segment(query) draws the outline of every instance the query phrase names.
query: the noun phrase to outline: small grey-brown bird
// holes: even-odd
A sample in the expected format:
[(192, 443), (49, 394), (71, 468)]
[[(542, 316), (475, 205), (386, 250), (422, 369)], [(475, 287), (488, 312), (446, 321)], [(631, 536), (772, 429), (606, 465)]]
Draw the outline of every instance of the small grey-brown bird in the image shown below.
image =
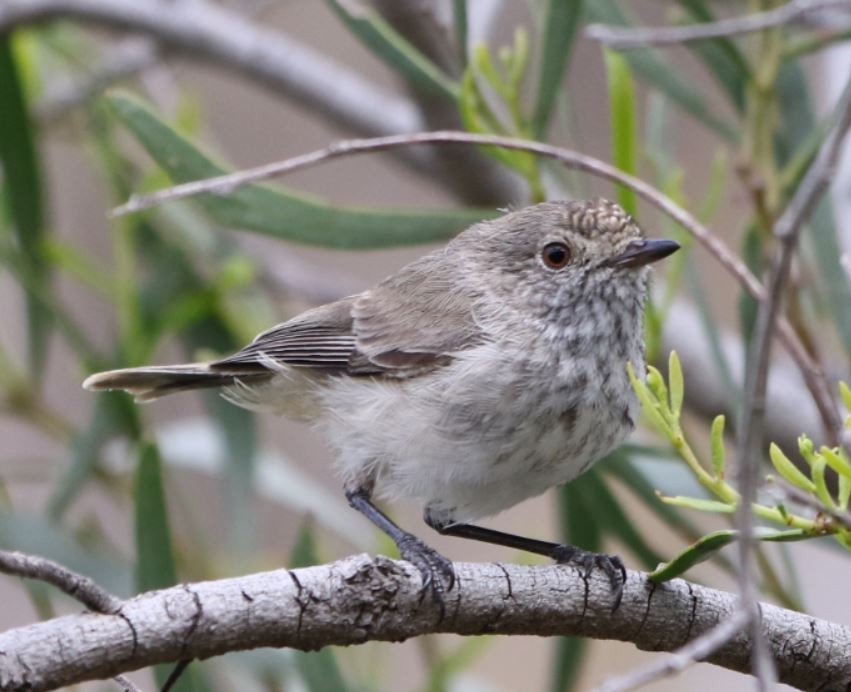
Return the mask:
[(334, 448), (349, 503), (394, 540), (403, 558), (413, 563), (439, 599), (455, 580), (450, 561), (400, 527), (373, 504), (373, 497), (417, 499), (423, 503), (425, 523), (443, 534), (466, 537), (546, 555), (560, 562), (578, 561), (587, 571), (598, 565), (608, 573), (618, 603), (626, 572), (619, 558), (589, 553), (577, 547), (516, 536), (469, 524), (575, 478), (624, 439), (634, 426), (638, 403), (628, 380), (627, 363), (644, 373), (643, 316), (649, 265), (679, 249), (674, 241), (645, 239), (637, 223), (615, 203), (600, 200), (542, 203), (470, 226), (441, 249), (420, 258), (363, 293), (307, 311), (264, 332), (239, 352), (214, 362), (119, 370), (92, 375), (83, 385), (90, 390), (125, 389), (142, 402), (191, 388), (224, 387), (224, 395), (237, 405), (316, 423)]

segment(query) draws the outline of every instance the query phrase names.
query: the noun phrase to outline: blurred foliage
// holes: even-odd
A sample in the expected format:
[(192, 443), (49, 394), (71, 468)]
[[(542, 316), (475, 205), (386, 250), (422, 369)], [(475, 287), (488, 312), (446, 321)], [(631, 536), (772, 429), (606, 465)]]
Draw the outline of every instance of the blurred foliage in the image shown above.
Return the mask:
[[(114, 220), (106, 260), (76, 238), (57, 235), (50, 208), (51, 168), (43, 164), (44, 140), (52, 130), (35, 115), (52, 85), (87, 76), (87, 66), (105, 56), (104, 41), (79, 26), (62, 23), (0, 36), (0, 275), (19, 303), (25, 334), (0, 333), (0, 413), (45, 439), (48, 459), (31, 472), (47, 491), (41, 508), (19, 501), (18, 485), (31, 481), (29, 464), (0, 451), (0, 546), (46, 555), (90, 576), (120, 594), (279, 563), (279, 556), (260, 553), (255, 505), (260, 497), (275, 508), (276, 521), (304, 522), (288, 563), (293, 567), (340, 555), (323, 549), (325, 542), (368, 548), (376, 543), (354, 530), (347, 507), (284, 457), (263, 447), (253, 415), (205, 395), (206, 420), (186, 419), (155, 427), (124, 394), (80, 395), (70, 409), (45, 390), (47, 371), (68, 389), (93, 370), (148, 363), (161, 348), (181, 348), (189, 359), (238, 347), (283, 314), (262, 258), (249, 254), (232, 228), (291, 243), (349, 250), (393, 247), (445, 240), (471, 222), (496, 212), (482, 209), (377, 209), (342, 205), (277, 185), (251, 186)], [(599, 51), (607, 83), (594, 86), (570, 69), (575, 44), (586, 23), (639, 24), (630, 2), (611, 0), (533, 0), (529, 22), (513, 28), (510, 45), (470, 41), (473, 11), (464, 0), (451, 3), (458, 75), (448, 74), (379, 13), (340, 0), (327, 0), (329, 16), (416, 92), (455, 109), (468, 131), (561, 141), (574, 138), (572, 113), (578, 100), (596, 87), (608, 97), (610, 159), (624, 171), (641, 175), (708, 223), (734, 196), (746, 204), (738, 226), (742, 258), (760, 275), (774, 251), (771, 227), (794, 192), (827, 129), (816, 117), (801, 60), (831, 44), (851, 40), (851, 32), (772, 29), (747, 37), (690, 43), (685, 48), (718, 89), (711, 96), (678, 61), (653, 47), (618, 53)], [(558, 493), (563, 539), (595, 551), (615, 545), (662, 582), (709, 558), (724, 572), (733, 568), (721, 549), (735, 539), (735, 531), (703, 523), (700, 512), (730, 517), (739, 497), (729, 477), (722, 415), (704, 432), (709, 452), (697, 453), (682, 413), (685, 383), (674, 355), (664, 376), (652, 367), (645, 383), (632, 373), (649, 427), (660, 433), (654, 445), (626, 444)], [(163, 95), (152, 80), (131, 80), (133, 93), (96, 94), (79, 105), (63, 134), (82, 150), (101, 183), (105, 210), (135, 193), (221, 173), (226, 167), (204, 152), (216, 149), (205, 129), (207, 115), (182, 79)], [(760, 540), (782, 542), (824, 535), (851, 549), (848, 519), (851, 465), (844, 452), (801, 438), (797, 454), (773, 445), (765, 453), (774, 469), (755, 506)], [(812, 217), (787, 300), (789, 321), (814, 354), (841, 364), (851, 351), (851, 286), (841, 264), (836, 222), (827, 202)], [(259, 650), (193, 666), (180, 685), (202, 690), (223, 679), (233, 688), (344, 690), (379, 689), (384, 684), (372, 652), (324, 650), (313, 654)], [(666, 219), (659, 231), (681, 241), (685, 249), (671, 261), (647, 316), (649, 359), (661, 356), (661, 333), (674, 296), (686, 291), (697, 308), (711, 360), (705, 364), (724, 384), (728, 410), (737, 412), (742, 393), (720, 345), (721, 330), (694, 262), (691, 239)], [(421, 649), (428, 671), (422, 689), (478, 689), (468, 667), (492, 642), (484, 637), (473, 640), (424, 639)], [(528, 153), (485, 148), (487, 154), (526, 182), (528, 202), (582, 193), (582, 179), (569, 179)], [(709, 182), (698, 200), (687, 197), (683, 155), (671, 133), (686, 118), (716, 148)], [(804, 607), (783, 545), (758, 554), (763, 591), (785, 606)], [(211, 479), (220, 488), (227, 535), (210, 537), (197, 527), (210, 510), (185, 492), (176, 476)], [(566, 638), (554, 643), (550, 690), (571, 690), (581, 672), (586, 641)], [(112, 498), (119, 511), (135, 519), (135, 545), (118, 545), (83, 495)], [(677, 557), (662, 555), (653, 532), (625, 511), (624, 498), (640, 505), (688, 545)], [(666, 3), (671, 23), (712, 22), (715, 2), (678, 0)], [(68, 308), (67, 285), (91, 294), (101, 310), (98, 326)], [(39, 585), (25, 590), (40, 616), (48, 617), (61, 596)], [(747, 340), (756, 318), (753, 299), (740, 292), (740, 332)], [(614, 191), (623, 206), (637, 213), (641, 210), (631, 190)], [(851, 392), (843, 385), (840, 395), (851, 409)], [(103, 338), (103, 323), (113, 324), (110, 338)]]

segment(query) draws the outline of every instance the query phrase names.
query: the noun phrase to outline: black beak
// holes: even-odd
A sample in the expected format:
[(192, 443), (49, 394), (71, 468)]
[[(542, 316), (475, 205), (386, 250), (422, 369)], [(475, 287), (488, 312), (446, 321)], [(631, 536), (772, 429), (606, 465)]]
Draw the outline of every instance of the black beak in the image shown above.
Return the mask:
[(660, 260), (670, 255), (679, 249), (680, 245), (673, 241), (665, 239), (642, 239), (630, 242), (624, 252), (605, 261), (604, 265), (615, 268), (633, 268), (643, 266)]

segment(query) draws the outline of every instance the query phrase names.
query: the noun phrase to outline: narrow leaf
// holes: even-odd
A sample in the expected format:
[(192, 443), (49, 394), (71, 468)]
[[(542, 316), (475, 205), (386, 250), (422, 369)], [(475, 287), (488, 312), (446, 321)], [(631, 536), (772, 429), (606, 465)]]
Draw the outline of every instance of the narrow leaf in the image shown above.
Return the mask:
[(652, 568), (660, 562), (661, 557), (654, 549), (650, 547), (637, 529), (633, 520), (627, 516), (618, 500), (613, 494), (602, 477), (600, 468), (596, 465), (582, 476), (585, 501), (589, 505), (594, 507), (594, 511), (604, 535), (614, 537), (625, 545), (630, 551), (636, 555), (646, 568)]
[[(494, 211), (472, 209), (408, 211), (375, 210), (329, 205), (317, 199), (285, 190), (277, 191), (265, 186), (245, 186), (227, 196), (203, 195), (196, 199), (216, 223), (270, 235), (288, 241), (336, 248), (361, 249), (433, 242), (450, 238), (471, 223), (495, 215)], [(130, 96), (115, 93), (109, 98), (116, 114), (138, 139), (155, 161), (164, 168), (175, 182), (185, 182), (220, 175), (225, 171)]]
[(662, 496), (660, 499), (667, 504), (684, 508), (707, 512), (729, 514), (735, 513), (736, 505), (727, 503), (721, 501), (682, 496), (673, 496), (675, 497)]
[[(690, 546), (671, 561), (659, 567), (647, 576), (652, 582), (659, 583), (670, 580), (679, 576), (695, 565), (712, 557), (717, 551), (736, 540), (738, 532), (734, 530), (720, 530), (705, 536)], [(786, 530), (779, 531), (760, 527), (754, 530), (758, 540), (771, 541), (793, 541), (804, 540), (811, 537), (800, 529)]]
[(839, 389), (842, 400), (846, 410), (851, 411), (851, 388), (849, 388), (848, 384), (841, 380), (839, 384)]
[(546, 137), (557, 95), (559, 94), (570, 59), (581, 18), (583, 9), (583, 0), (546, 0), (543, 18), (543, 35), (540, 59), (538, 88), (532, 123), (535, 138), (540, 140)]
[[(140, 445), (139, 458), (134, 484), (134, 497), (136, 552), (136, 587), (139, 592), (169, 587), (178, 582), (162, 476), (162, 465), (156, 445), (147, 442)], [(192, 692), (198, 683), (191, 666), (178, 680), (172, 689), (181, 692)], [(171, 673), (172, 665), (159, 665), (154, 667), (154, 674), (159, 687), (163, 686)]]
[[(586, 496), (583, 491), (586, 485), (586, 474), (561, 488), (559, 492), (559, 506), (562, 530), (561, 534), (565, 543), (583, 548), (592, 552), (599, 552), (602, 548), (602, 536), (593, 507), (586, 500)], [(551, 690), (567, 690), (572, 688), (582, 669), (584, 658), (579, 655), (584, 645), (573, 638), (559, 637), (556, 643), (556, 657), (550, 686)]]
[[(610, 117), (610, 127), (612, 138), (612, 157), (616, 166), (625, 172), (634, 175), (637, 167), (636, 140), (637, 121), (635, 101), (635, 92), (628, 63), (622, 54), (607, 50), (604, 54), (608, 86)], [(619, 204), (631, 215), (637, 215), (637, 198), (634, 189), (618, 184), (617, 191)]]
[(837, 506), (833, 499), (827, 486), (825, 475), (825, 471), (827, 464), (824, 456), (819, 455), (816, 459), (812, 466), (811, 471), (812, 478), (815, 485), (815, 493), (825, 507), (831, 510), (836, 510)]
[(142, 443), (139, 452), (139, 458), (134, 485), (135, 528), (137, 561), (136, 566), (136, 584), (139, 592), (168, 587), (178, 583), (172, 545), (171, 534), (162, 478), (162, 465), (157, 448), (151, 443)]
[(138, 432), (138, 412), (129, 396), (121, 392), (105, 392), (97, 396), (89, 425), (77, 436), (70, 448), (71, 461), (61, 478), (55, 485), (47, 504), (47, 513), (51, 520), (58, 522), (94, 474), (104, 445), (110, 439), (125, 434), (133, 436)]
[[(0, 175), (0, 180), (7, 190), (3, 197), (7, 203), (24, 265), (22, 269), (38, 290), (45, 291), (49, 281), (49, 265), (42, 252), (45, 229), (41, 172), (35, 144), (35, 136), (28, 111), (27, 98), (14, 51), (12, 34), (0, 35)], [(29, 372), (35, 383), (41, 381), (44, 370), (51, 319), (50, 312), (25, 286), (26, 296)]]
[[(294, 651), (295, 662), (307, 689), (313, 692), (345, 692), (348, 688), (343, 677), (332, 648), (326, 647), (318, 651), (310, 652)], [(289, 565), (292, 569), (311, 566), (319, 563), (315, 543), (314, 527), (311, 519), (307, 517), (302, 523), (290, 556)]]
[(669, 356), (668, 371), (668, 378), (670, 393), (670, 404), (672, 412), (677, 420), (680, 416), (684, 398), (684, 380), (681, 365), (676, 351), (671, 351)]
[[(738, 138), (737, 129), (715, 113), (701, 91), (682, 80), (680, 76), (655, 49), (636, 49), (624, 53), (625, 58), (634, 72), (647, 82), (667, 95), (677, 105), (729, 142), (735, 142)], [(615, 0), (595, 0), (586, 4), (586, 10), (593, 21), (625, 26), (628, 22)]]
[(467, 0), (453, 0), (452, 4), (453, 12), (453, 22), (455, 30), (456, 40), (462, 64), (466, 67), (468, 60), (468, 5)]
[(390, 68), (398, 72), (414, 85), (435, 95), (455, 99), (458, 93), (458, 84), (449, 77), (434, 63), (399, 33), (375, 11), (364, 4), (353, 2), (349, 0), (327, 0), (329, 6), (357, 38)]
[(778, 445), (771, 443), (769, 450), (769, 455), (773, 465), (780, 475), (787, 481), (793, 485), (807, 492), (814, 493), (816, 489), (815, 484), (800, 471), (795, 465), (782, 451)]
[[(745, 87), (751, 75), (751, 71), (744, 56), (733, 41), (725, 36), (708, 40), (687, 42), (683, 46), (698, 56), (718, 83), (726, 93), (731, 103), (738, 112), (743, 112), (745, 103)], [(711, 22), (716, 19), (705, 0), (679, 0), (680, 4), (687, 9), (692, 17), (700, 22)]]
[(714, 472), (715, 478), (723, 478), (725, 474), (725, 452), (724, 439), (725, 419), (725, 415), (718, 415), (713, 420), (711, 427), (710, 441), (711, 443), (711, 460)]

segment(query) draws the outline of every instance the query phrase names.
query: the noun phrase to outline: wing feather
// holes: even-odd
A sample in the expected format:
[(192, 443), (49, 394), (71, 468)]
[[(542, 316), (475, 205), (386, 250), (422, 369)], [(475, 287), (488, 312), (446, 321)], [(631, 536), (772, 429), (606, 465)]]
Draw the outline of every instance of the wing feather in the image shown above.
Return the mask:
[(484, 337), (472, 317), (472, 297), (453, 281), (453, 268), (445, 259), (436, 263), (434, 255), (427, 255), (364, 293), (313, 309), (262, 333), (240, 351), (209, 366), (214, 370), (236, 370), (247, 373), (268, 372), (275, 363), (291, 366), (313, 368), (324, 372), (397, 377), (411, 377), (451, 363), (453, 355), (482, 341)]

